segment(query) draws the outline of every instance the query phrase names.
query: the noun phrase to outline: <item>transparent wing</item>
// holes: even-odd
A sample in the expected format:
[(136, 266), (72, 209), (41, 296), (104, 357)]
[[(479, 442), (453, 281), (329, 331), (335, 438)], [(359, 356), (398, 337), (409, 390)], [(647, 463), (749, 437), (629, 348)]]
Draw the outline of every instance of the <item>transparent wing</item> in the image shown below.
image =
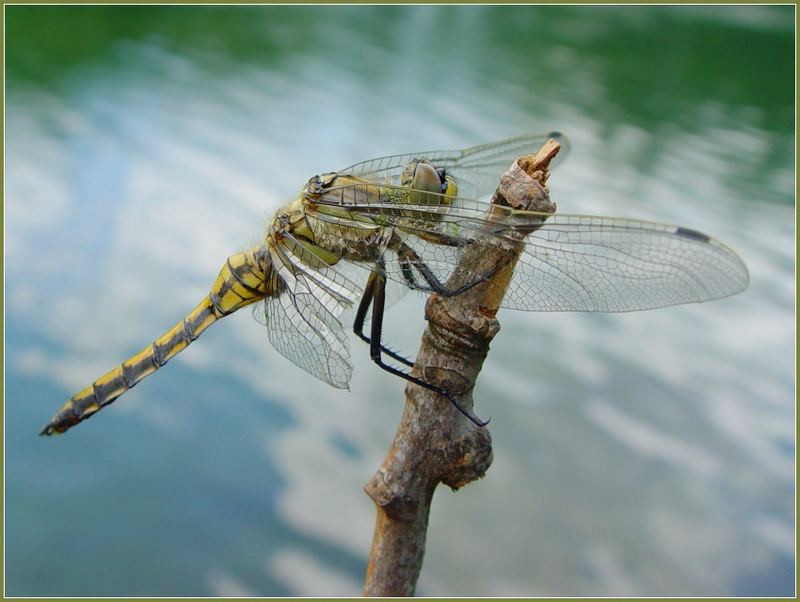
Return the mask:
[[(443, 197), (423, 205), (392, 201), (402, 197), (382, 187), (366, 194), (362, 183), (342, 187), (324, 199), (321, 207), (310, 213), (310, 219), (328, 220), (332, 217), (325, 214), (324, 204), (331, 201), (337, 208), (337, 216), (345, 207), (355, 220), (367, 218), (392, 230), (392, 242), (387, 246), (386, 255), (397, 250), (399, 241), (412, 250), (432, 273), (443, 282), (453, 277), (462, 282), (469, 282), (475, 274), (459, 273), (459, 260), (467, 245), (505, 245), (524, 240), (525, 245), (503, 305), (508, 308), (535, 311), (593, 311), (616, 312), (648, 309), (684, 303), (700, 302), (732, 295), (747, 287), (749, 276), (743, 261), (725, 245), (695, 230), (676, 226), (626, 219), (560, 214), (546, 214), (502, 209), (483, 202), (461, 198), (450, 201)], [(408, 262), (396, 261), (387, 262), (387, 277), (409, 286)]]
[(358, 163), (339, 171), (339, 173), (357, 176), (377, 182), (399, 186), (401, 174), (406, 166), (415, 159), (426, 159), (438, 168), (442, 168), (455, 177), (461, 195), (472, 198), (481, 198), (493, 193), (501, 176), (519, 156), (536, 152), (549, 139), (556, 139), (563, 147), (551, 164), (551, 168), (562, 162), (569, 151), (569, 142), (566, 136), (558, 132), (551, 133), (526, 135), (505, 140), (464, 149), (429, 151), (388, 156)]
[(503, 306), (514, 309), (541, 311), (583, 311), (626, 312), (723, 298), (740, 292), (747, 287), (749, 280), (747, 268), (739, 257), (725, 245), (695, 230), (669, 225), (625, 219), (556, 214), (527, 238), (525, 249), (517, 265)]
[(316, 257), (309, 250), (290, 238), (270, 249), (271, 259), (281, 283), (279, 295), (269, 298), (253, 312), (256, 318), (266, 324), (270, 342), (279, 352), (304, 370), (337, 388), (347, 388), (352, 372), (348, 340), (342, 327), (341, 316), (361, 294), (361, 288)]

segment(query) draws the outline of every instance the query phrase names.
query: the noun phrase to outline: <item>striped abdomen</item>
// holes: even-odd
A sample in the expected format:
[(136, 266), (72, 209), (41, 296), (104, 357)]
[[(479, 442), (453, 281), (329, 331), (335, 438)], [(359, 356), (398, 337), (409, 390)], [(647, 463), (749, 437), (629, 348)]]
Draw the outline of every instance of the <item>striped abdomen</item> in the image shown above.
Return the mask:
[(229, 257), (223, 266), (209, 294), (181, 321), (144, 349), (76, 394), (60, 408), (40, 434), (47, 435), (62, 433), (111, 403), (144, 378), (157, 370), (196, 339), (215, 321), (240, 309), (277, 292), (272, 268), (264, 246), (257, 246), (245, 252)]

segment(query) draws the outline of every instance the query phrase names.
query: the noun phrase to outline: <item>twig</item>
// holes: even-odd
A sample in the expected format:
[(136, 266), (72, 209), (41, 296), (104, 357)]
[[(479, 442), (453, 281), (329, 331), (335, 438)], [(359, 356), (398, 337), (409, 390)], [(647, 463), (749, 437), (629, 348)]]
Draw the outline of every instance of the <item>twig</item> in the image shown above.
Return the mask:
[[(364, 488), (376, 504), (377, 518), (363, 593), (368, 596), (413, 596), (422, 564), (430, 505), (436, 487), (441, 482), (455, 490), (483, 476), (492, 462), (491, 438), (488, 429), (474, 426), (446, 398), (410, 383), (406, 388), (405, 410), (393, 442), (380, 468)], [(465, 249), (459, 265), (474, 274), (492, 273), (491, 278), (459, 295), (448, 298), (432, 295), (426, 305), (427, 326), (414, 369), (424, 380), (456, 394), (464, 407), (473, 408), (472, 391), (492, 340), (501, 327), (495, 317), (504, 296), (525, 241), (520, 237), (518, 243), (493, 247), (488, 253), (484, 245)], [(546, 183), (548, 165), (561, 148), (556, 141), (550, 140), (535, 154), (519, 158), (503, 176), (492, 200), (493, 204), (517, 209), (553, 213), (556, 207), (549, 199)]]

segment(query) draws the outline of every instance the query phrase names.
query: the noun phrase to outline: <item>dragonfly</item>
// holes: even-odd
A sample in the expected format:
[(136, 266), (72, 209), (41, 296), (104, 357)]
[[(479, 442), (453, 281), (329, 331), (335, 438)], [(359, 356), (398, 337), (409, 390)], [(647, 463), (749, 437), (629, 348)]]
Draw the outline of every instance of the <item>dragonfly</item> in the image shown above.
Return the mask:
[[(494, 192), (500, 177), (517, 157), (534, 152), (550, 139), (558, 142), (562, 149), (551, 165), (559, 164), (570, 144), (564, 134), (555, 132), (522, 136), (463, 149), (390, 155), (310, 178), (295, 198), (277, 211), (260, 244), (227, 258), (207, 295), (190, 313), (148, 346), (71, 397), (42, 429), (41, 435), (59, 434), (96, 414), (193, 343), (211, 324), (249, 305), (275, 349), (305, 371), (336, 388), (347, 389), (353, 368), (344, 321), (355, 312), (351, 328), (369, 346), (372, 361), (388, 372), (447, 397), (458, 410), (479, 426), (487, 424), (460, 403), (457, 397), (413, 374), (414, 362), (382, 343), (382, 329), (388, 283), (397, 283), (405, 289), (454, 297), (492, 275), (465, 273), (459, 261), (466, 248), (524, 243), (501, 308), (530, 311), (626, 312), (719, 299), (743, 291), (749, 283), (749, 271), (736, 253), (719, 241), (692, 228), (631, 219), (503, 209), (483, 199)], [(369, 332), (364, 331), (369, 314)]]

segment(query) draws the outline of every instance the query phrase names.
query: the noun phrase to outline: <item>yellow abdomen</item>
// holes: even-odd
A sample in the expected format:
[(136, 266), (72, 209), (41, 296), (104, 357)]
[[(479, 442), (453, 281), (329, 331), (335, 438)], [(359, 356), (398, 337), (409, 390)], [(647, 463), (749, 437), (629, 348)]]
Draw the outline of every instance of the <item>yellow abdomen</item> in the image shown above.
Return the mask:
[(76, 394), (60, 408), (40, 434), (47, 435), (62, 433), (114, 401), (144, 378), (156, 371), (195, 340), (212, 324), (219, 319), (268, 296), (277, 294), (277, 285), (264, 246), (260, 245), (242, 253), (228, 257), (209, 293), (186, 317), (141, 351), (98, 379), (92, 384)]

